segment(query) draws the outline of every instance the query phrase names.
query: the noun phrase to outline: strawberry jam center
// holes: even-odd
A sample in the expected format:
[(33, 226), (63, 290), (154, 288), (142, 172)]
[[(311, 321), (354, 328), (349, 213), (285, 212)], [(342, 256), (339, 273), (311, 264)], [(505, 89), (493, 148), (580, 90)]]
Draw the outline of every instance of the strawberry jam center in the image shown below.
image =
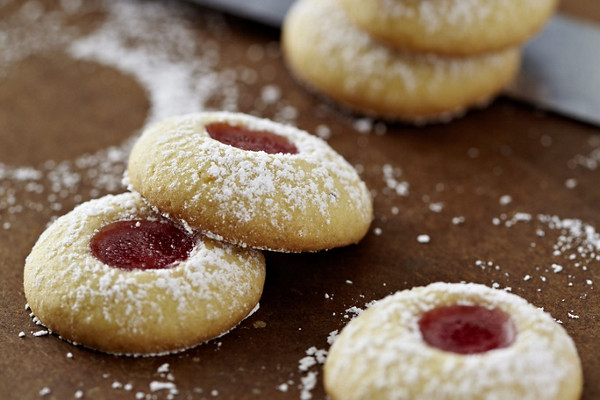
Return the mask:
[(93, 255), (99, 260), (112, 267), (127, 270), (142, 269), (140, 270), (171, 268), (175, 262), (187, 259), (194, 245), (193, 237), (189, 233), (170, 222), (141, 220), (114, 222), (103, 227), (93, 236), (90, 242), (90, 248)]
[(243, 150), (256, 151), (263, 151), (270, 154), (280, 153), (289, 154), (297, 154), (298, 150), (293, 144), (283, 137), (267, 131), (257, 130), (252, 130), (242, 126), (235, 126), (224, 123), (213, 123), (205, 127), (210, 137), (222, 143), (236, 147)]
[(514, 342), (516, 334), (514, 325), (508, 314), (498, 309), (490, 309), (480, 306), (452, 305), (433, 309), (423, 314), (419, 321), (420, 330), (426, 343), (433, 347), (446, 351), (462, 354), (470, 354), (481, 353), (492, 350), (507, 347)]

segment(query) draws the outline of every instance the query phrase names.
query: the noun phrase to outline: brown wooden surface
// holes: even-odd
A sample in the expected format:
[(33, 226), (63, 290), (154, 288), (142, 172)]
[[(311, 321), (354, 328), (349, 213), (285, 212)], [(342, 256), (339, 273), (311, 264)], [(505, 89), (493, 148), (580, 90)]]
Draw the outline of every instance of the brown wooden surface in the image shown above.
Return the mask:
[[(149, 67), (142, 62), (125, 68), (116, 60), (102, 62), (74, 57), (68, 50), (71, 43), (106, 28), (116, 17), (107, 12), (108, 6), (92, 2), (6, 1), (0, 4), (0, 152), (0, 399), (17, 399), (48, 398), (136, 399), (141, 398), (301, 399), (302, 394), (324, 399), (321, 363), (303, 370), (301, 361), (312, 349), (327, 350), (330, 332), (341, 329), (354, 314), (350, 307), (362, 307), (395, 291), (436, 281), (470, 281), (510, 290), (552, 313), (575, 340), (583, 363), (585, 382), (583, 400), (600, 399), (600, 302), (597, 293), (600, 282), (600, 238), (600, 169), (592, 163), (600, 159), (600, 129), (503, 99), (451, 123), (420, 128), (387, 124), (346, 114), (308, 93), (290, 78), (278, 51), (278, 32), (182, 3), (173, 3), (166, 25), (157, 23), (125, 41), (132, 50), (160, 42), (164, 53), (146, 51), (184, 69), (197, 60), (202, 63), (188, 86), (207, 93), (198, 105), (175, 100), (172, 112), (224, 107), (292, 123), (311, 132), (330, 133), (329, 143), (357, 167), (375, 196), (375, 219), (368, 235), (359, 245), (315, 254), (267, 254), (267, 279), (260, 310), (224, 337), (179, 354), (152, 358), (115, 357), (74, 346), (52, 335), (37, 337), (31, 333), (44, 329), (30, 320), (22, 287), (22, 270), (25, 257), (49, 221), (88, 199), (125, 190), (118, 181), (124, 166), (127, 143), (149, 120), (167, 108), (149, 95), (151, 83), (141, 81), (134, 72)], [(600, 22), (600, 6), (596, 1), (570, 0), (562, 3), (561, 10)], [(570, 218), (587, 225), (592, 233), (587, 239), (575, 232), (563, 232), (543, 221), (543, 216), (555, 216), (564, 223)], [(168, 28), (177, 26), (191, 32), (196, 48), (174, 46)], [(140, 8), (137, 18), (147, 18), (149, 8), (164, 7), (164, 3), (126, 3)], [(178, 392), (152, 391), (151, 382), (171, 382)], [(400, 181), (409, 184), (406, 196), (393, 191)], [(427, 245), (416, 241), (419, 234), (428, 234), (432, 240)], [(533, 220), (510, 224), (519, 215), (530, 215)], [(120, 21), (114, 30), (119, 32), (129, 25)], [(317, 380), (313, 389), (308, 380), (313, 375)], [(203, 87), (194, 86), (211, 75)], [(168, 362), (168, 373), (158, 369)], [(560, 273), (551, 266), (562, 265)], [(452, 223), (460, 216), (465, 222)], [(131, 29), (142, 26), (137, 20)]]

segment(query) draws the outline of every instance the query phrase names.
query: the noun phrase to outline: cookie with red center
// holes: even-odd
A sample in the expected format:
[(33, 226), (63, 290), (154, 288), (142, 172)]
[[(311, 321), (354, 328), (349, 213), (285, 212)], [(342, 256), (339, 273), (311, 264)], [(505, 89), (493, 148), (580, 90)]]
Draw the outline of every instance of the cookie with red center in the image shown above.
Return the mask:
[(259, 251), (222, 243), (191, 232), (156, 213), (134, 192), (115, 196), (111, 195), (84, 203), (55, 221), (40, 237), (26, 260), (24, 274), (24, 288), (28, 303), (34, 314), (45, 326), (65, 339), (87, 347), (115, 354), (152, 355), (183, 350), (226, 333), (255, 310), (262, 293), (265, 276), (265, 259)]
[(130, 155), (127, 174), (130, 189), (140, 193), (146, 201), (160, 212), (203, 232), (209, 236), (240, 245), (285, 252), (315, 251), (357, 243), (366, 233), (372, 218), (372, 205), (369, 192), (353, 167), (321, 139), (294, 127), (239, 113), (219, 112), (206, 112), (173, 118), (162, 122), (145, 131), (134, 146)]
[(286, 62), (291, 72), (297, 80), (315, 92), (333, 100), (344, 107), (360, 113), (395, 120), (419, 124), (432, 122), (447, 121), (462, 114), (470, 108), (487, 104), (516, 76), (520, 63), (520, 49), (516, 46), (465, 57), (440, 56), (434, 53), (421, 54), (397, 50), (381, 43), (357, 27), (348, 17), (337, 0), (301, 0), (294, 3), (284, 22), (282, 32), (282, 47)]
[(376, 303), (353, 320), (344, 328), (331, 347), (325, 366), (324, 386), (332, 400), (401, 399), (412, 400), (449, 399), (479, 400), (486, 399), (509, 400), (574, 400), (580, 397), (582, 389), (582, 369), (575, 345), (564, 329), (546, 313), (516, 295), (475, 284), (436, 283), (395, 293)]

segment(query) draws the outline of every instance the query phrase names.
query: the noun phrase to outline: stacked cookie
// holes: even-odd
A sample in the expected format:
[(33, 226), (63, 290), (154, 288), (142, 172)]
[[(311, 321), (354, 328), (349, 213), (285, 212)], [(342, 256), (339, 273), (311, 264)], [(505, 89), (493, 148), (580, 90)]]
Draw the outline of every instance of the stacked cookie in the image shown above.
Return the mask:
[(297, 79), (314, 90), (355, 111), (387, 119), (418, 123), (449, 120), (471, 107), (486, 104), (514, 78), (520, 65), (520, 46), (543, 26), (556, 7), (556, 0), (338, 0), (299, 0), (291, 9), (284, 23), (282, 35), (282, 44), (289, 68)]
[(130, 192), (88, 201), (56, 220), (40, 237), (25, 262), (24, 287), (29, 306), (43, 324), (67, 340), (109, 353), (120, 354), (154, 355), (185, 349), (226, 333), (257, 309), (265, 279), (265, 260), (260, 249), (286, 252), (317, 251), (358, 242), (367, 232), (373, 213), (370, 193), (352, 166), (322, 140), (296, 128), (242, 114), (222, 112), (209, 112), (174, 118), (157, 124), (144, 132), (132, 149), (127, 171)]

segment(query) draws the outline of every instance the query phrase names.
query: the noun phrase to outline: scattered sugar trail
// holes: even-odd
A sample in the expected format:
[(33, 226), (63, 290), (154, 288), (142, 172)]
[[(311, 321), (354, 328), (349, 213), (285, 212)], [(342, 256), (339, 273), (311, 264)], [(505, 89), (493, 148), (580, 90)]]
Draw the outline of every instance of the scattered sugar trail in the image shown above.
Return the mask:
[(387, 189), (392, 191), (398, 195), (405, 197), (409, 195), (410, 185), (407, 181), (398, 179), (402, 176), (402, 171), (399, 167), (394, 167), (390, 164), (384, 164), (382, 167), (383, 176), (385, 184)]
[[(75, 29), (68, 26), (68, 19), (93, 11), (95, 6), (74, 1), (61, 1), (64, 10), (48, 13), (36, 2), (26, 2), (14, 16), (0, 23), (0, 43), (4, 44), (0, 57), (0, 77), (13, 65), (27, 57), (44, 52), (63, 51), (75, 58), (88, 60), (115, 67), (123, 73), (134, 77), (147, 92), (151, 105), (144, 127), (168, 116), (205, 109), (209, 101), (218, 95), (221, 100), (220, 108), (236, 109), (239, 95), (236, 80), (231, 78), (228, 70), (218, 71), (221, 50), (218, 42), (193, 28), (189, 9), (180, 4), (135, 1), (125, 2), (107, 0), (98, 4), (108, 12), (104, 24), (88, 36), (79, 38)], [(121, 179), (136, 132), (132, 132), (133, 136), (119, 145), (80, 156), (74, 160), (48, 161), (37, 166), (13, 166), (0, 163), (0, 229), (8, 230), (16, 226), (18, 215), (28, 211), (62, 213), (65, 201), (78, 203), (89, 198), (97, 197), (106, 192), (116, 192), (124, 190)], [(211, 27), (211, 32), (224, 32), (227, 28), (223, 20), (215, 15), (194, 15), (196, 25), (199, 18)], [(277, 89), (271, 88), (271, 99)]]
[[(55, 51), (75, 39), (76, 32), (72, 29), (66, 29), (68, 13), (45, 13), (42, 4), (34, 1), (29, 1), (22, 4), (19, 10), (0, 22), (0, 44), (2, 48), (0, 55), (0, 79), (5, 77), (9, 67), (34, 54)], [(89, 11), (88, 7), (79, 7), (78, 12), (83, 14)]]
[[(551, 231), (557, 232), (558, 236), (553, 246), (553, 256), (559, 257), (560, 256), (565, 257), (572, 261), (577, 261), (581, 263), (587, 263), (596, 261), (600, 261), (600, 236), (595, 227), (577, 218), (562, 218), (556, 215), (540, 214), (536, 216), (523, 212), (516, 212), (510, 217), (504, 213), (491, 221), (495, 225), (509, 228), (519, 223), (532, 223), (534, 222)], [(546, 231), (542, 228), (536, 228), (536, 237), (541, 238), (546, 237)]]
[[(576, 290), (581, 293), (577, 296), (571, 296), (572, 299), (586, 299), (590, 290), (594, 289), (595, 268), (600, 260), (600, 234), (595, 227), (579, 219), (573, 218), (564, 218), (554, 215), (541, 214), (535, 215), (523, 212), (516, 212), (510, 216), (503, 214), (493, 219), (492, 223), (496, 226), (511, 229), (518, 224), (534, 225), (530, 246), (533, 248), (537, 247), (538, 243), (550, 241), (552, 252), (547, 263), (539, 265), (531, 265), (524, 276), (514, 278), (522, 280), (523, 284), (541, 292), (547, 283), (552, 281), (554, 285), (565, 285), (567, 290)], [(490, 272), (500, 273), (500, 267), (491, 261), (485, 262), (477, 260), (476, 265)], [(494, 280), (493, 287), (499, 288), (500, 284)], [(504, 272), (506, 279), (510, 277), (509, 272)]]
[(316, 386), (318, 382), (317, 377), (318, 375), (317, 366), (320, 370), (320, 366), (325, 363), (327, 355), (327, 350), (323, 349), (318, 349), (313, 346), (306, 350), (306, 356), (301, 359), (300, 358), (298, 370), (305, 374), (301, 378), (301, 384), (299, 385), (300, 393), (300, 400), (309, 400), (313, 397), (311, 392)]
[[(311, 346), (305, 351), (305, 355), (298, 362), (298, 372), (301, 374), (298, 388), (300, 392), (299, 400), (310, 400), (314, 397), (312, 392), (318, 383), (319, 373), (327, 360), (328, 350), (324, 349), (320, 349), (315, 346)], [(364, 309), (358, 306), (351, 306), (346, 308), (344, 312), (339, 314), (344, 325), (362, 313)], [(339, 330), (334, 330), (328, 334), (326, 341), (328, 346), (332, 345), (337, 337)], [(277, 389), (282, 392), (287, 392), (289, 388), (294, 382), (290, 380), (277, 386)], [(364, 305), (365, 308), (372, 306), (375, 302), (375, 300)], [(332, 296), (326, 294), (325, 298), (331, 298)], [(352, 281), (346, 281), (347, 284), (352, 284)]]
[[(238, 95), (235, 83), (220, 79), (220, 72), (215, 69), (220, 59), (219, 45), (217, 41), (208, 37), (198, 40), (198, 32), (193, 30), (189, 19), (185, 18), (185, 11), (180, 7), (172, 7), (165, 3), (150, 3), (142, 6), (136, 2), (107, 2), (109, 15), (105, 24), (91, 35), (75, 41), (68, 50), (72, 57), (95, 61), (112, 66), (135, 77), (148, 92), (152, 105), (146, 124), (147, 125), (175, 115), (201, 111), (207, 102), (218, 90), (228, 93), (231, 97), (227, 103), (235, 105)], [(217, 21), (211, 21), (214, 26)]]

